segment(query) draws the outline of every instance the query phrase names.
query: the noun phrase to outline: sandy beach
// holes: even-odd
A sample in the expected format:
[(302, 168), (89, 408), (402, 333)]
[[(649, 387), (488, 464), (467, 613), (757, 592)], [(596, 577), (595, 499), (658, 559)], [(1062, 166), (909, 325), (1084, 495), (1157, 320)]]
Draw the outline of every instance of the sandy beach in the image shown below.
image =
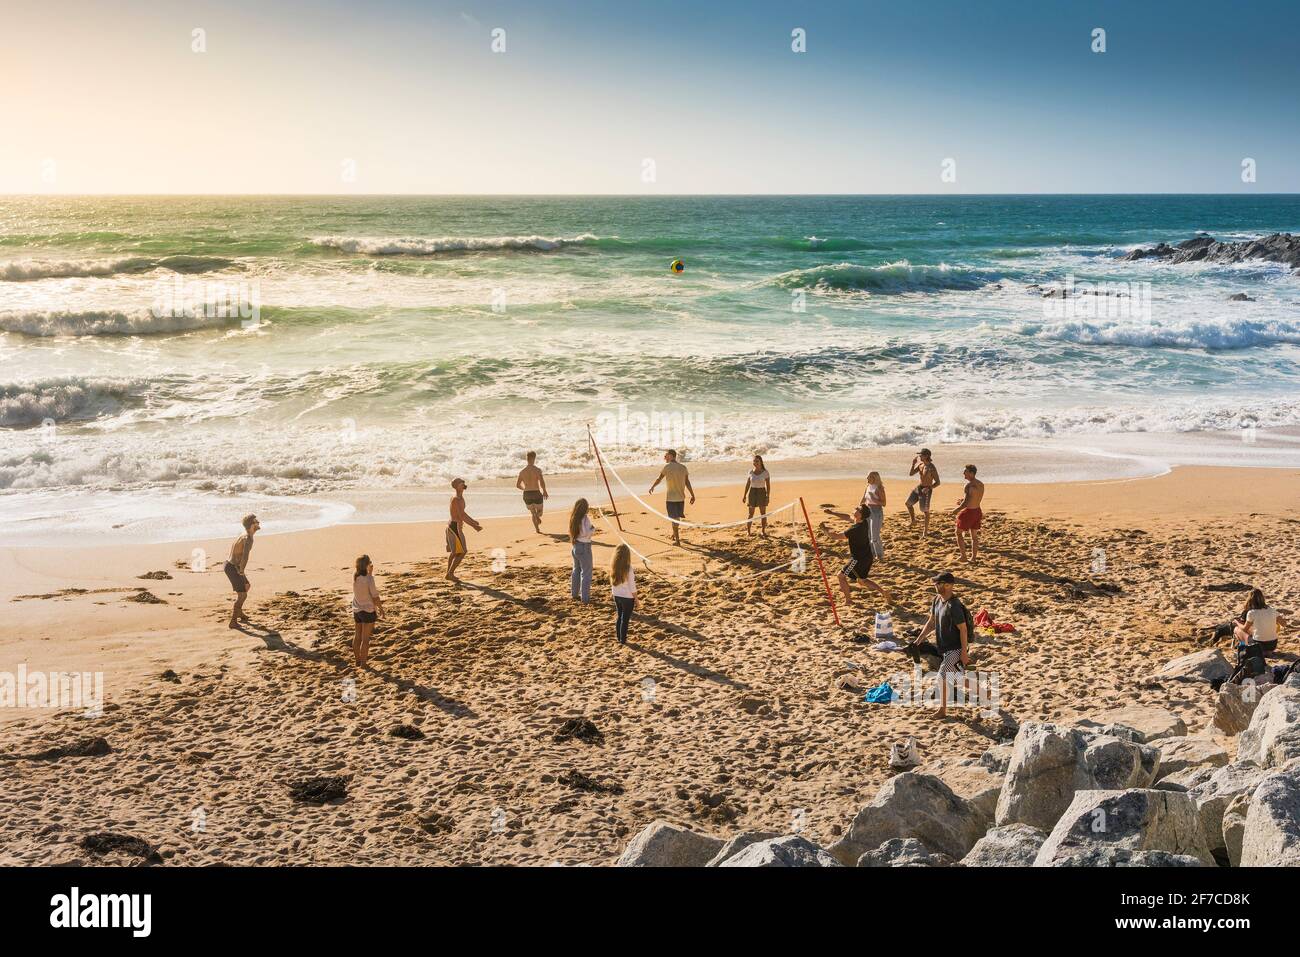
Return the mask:
[[(791, 509), (774, 516), (771, 540), (747, 537), (744, 528), (683, 531), (684, 548), (672, 549), (663, 523), (628, 498), (618, 501), (627, 540), (647, 558), (629, 644), (615, 644), (607, 569), (616, 534), (609, 511), (597, 522), (595, 601), (587, 608), (568, 599), (568, 546), (562, 536), (567, 499), (551, 498), (542, 536), (523, 517), (489, 519), (471, 541), (460, 587), (444, 581), (441, 522), (355, 525), (258, 537), (249, 567), (251, 627), (227, 629), (230, 589), (219, 567), (230, 540), (82, 548), (0, 549), (6, 628), (0, 643), (0, 672), (103, 672), (105, 705), (97, 718), (75, 709), (0, 708), (0, 752), (8, 757), (6, 799), (0, 802), (0, 863), (132, 862), (130, 855), (91, 856), (77, 843), (89, 831), (139, 836), (176, 864), (611, 864), (631, 835), (658, 817), (713, 834), (799, 829), (818, 844), (831, 843), (887, 777), (889, 743), (913, 734), (924, 761), (977, 756), (1027, 719), (1062, 721), (1134, 704), (1160, 704), (1199, 730), (1210, 720), (1215, 697), (1201, 685), (1146, 687), (1141, 680), (1170, 659), (1199, 649), (1196, 630), (1237, 612), (1246, 586), (1258, 586), (1285, 615), (1300, 607), (1300, 470), (1185, 467), (1155, 477), (1070, 483), (1000, 484), (989, 474), (983, 560), (973, 567), (957, 562), (949, 514), (959, 494), (953, 459), (945, 457), (947, 481), (936, 495), (933, 533), (924, 541), (907, 525), (905, 480), (887, 478), (886, 556), (872, 576), (892, 594), (894, 627), (909, 637), (924, 620), (935, 572), (953, 569), (966, 604), (1016, 628), (974, 644), (974, 668), (998, 675), (999, 710), (941, 722), (924, 708), (872, 705), (838, 684), (846, 674), (869, 686), (911, 669), (906, 657), (852, 641), (884, 607), (865, 593), (833, 623), (815, 561), (801, 574), (778, 568), (805, 539)], [(847, 559), (843, 540), (831, 540), (861, 496), (860, 480), (781, 481), (798, 468), (772, 461), (776, 503), (803, 496), (832, 576)], [(351, 664), (350, 567), (362, 550), (373, 555), (387, 612), (378, 625), (369, 671)], [(690, 521), (725, 522), (743, 518), (737, 485), (703, 487)], [(328, 775), (346, 777), (346, 796), (320, 806), (293, 800), (293, 784)], [(38, 761), (29, 756), (100, 736), (109, 753)], [(1300, 650), (1290, 633), (1278, 648), (1283, 660)]]

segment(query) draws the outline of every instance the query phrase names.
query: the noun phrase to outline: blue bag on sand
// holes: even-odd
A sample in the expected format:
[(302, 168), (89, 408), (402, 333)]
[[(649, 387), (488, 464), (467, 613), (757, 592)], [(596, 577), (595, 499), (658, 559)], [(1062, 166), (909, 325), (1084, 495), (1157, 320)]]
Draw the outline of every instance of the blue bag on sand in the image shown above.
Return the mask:
[(894, 693), (888, 681), (886, 681), (868, 690), (863, 700), (868, 703), (881, 703), (888, 704), (892, 702)]

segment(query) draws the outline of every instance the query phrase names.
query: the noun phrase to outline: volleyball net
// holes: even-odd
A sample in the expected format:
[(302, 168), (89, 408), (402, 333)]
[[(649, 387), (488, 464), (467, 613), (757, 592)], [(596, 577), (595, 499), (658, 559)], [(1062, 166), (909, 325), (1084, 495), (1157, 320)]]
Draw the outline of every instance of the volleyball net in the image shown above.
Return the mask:
[[(734, 582), (751, 581), (782, 573), (804, 575), (816, 564), (835, 623), (841, 624), (836, 604), (819, 546), (805, 503), (801, 496), (777, 507), (767, 507), (765, 516), (755, 509), (752, 517), (721, 523), (690, 521), (668, 515), (638, 494), (601, 451), (589, 426), (587, 436), (600, 483), (606, 491), (608, 506), (593, 507), (591, 511), (647, 571), (673, 579), (688, 580), (704, 578)], [(620, 495), (633, 501), (648, 514), (677, 528), (716, 532), (747, 526), (761, 526), (766, 518), (766, 538), (759, 540), (774, 561), (717, 548), (684, 550), (680, 547), (667, 545), (648, 533), (628, 529), (623, 522), (628, 513), (619, 511), (613, 487), (620, 488)]]

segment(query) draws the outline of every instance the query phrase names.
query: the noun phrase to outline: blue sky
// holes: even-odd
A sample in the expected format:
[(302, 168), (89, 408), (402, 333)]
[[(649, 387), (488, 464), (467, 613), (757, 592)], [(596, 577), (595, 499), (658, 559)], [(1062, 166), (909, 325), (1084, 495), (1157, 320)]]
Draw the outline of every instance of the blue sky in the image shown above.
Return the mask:
[[(1300, 131), (1295, 100), (1300, 78), (1300, 4), (1277, 2), (889, 2), (468, 2), (249, 0), (99, 3), (88, 0), (9, 0), (0, 45), (0, 95), (7, 135), (0, 147), (0, 192), (584, 193), (1291, 192), (1300, 190)], [(1091, 52), (1093, 28), (1106, 30), (1106, 53)], [(807, 52), (791, 51), (793, 29), (806, 30)], [(1256, 182), (1242, 183), (1241, 163), (1256, 160)], [(956, 182), (940, 179), (945, 159), (955, 160)], [(505, 52), (490, 48), (496, 28), (505, 30)], [(205, 52), (192, 50), (195, 29), (204, 30)]]

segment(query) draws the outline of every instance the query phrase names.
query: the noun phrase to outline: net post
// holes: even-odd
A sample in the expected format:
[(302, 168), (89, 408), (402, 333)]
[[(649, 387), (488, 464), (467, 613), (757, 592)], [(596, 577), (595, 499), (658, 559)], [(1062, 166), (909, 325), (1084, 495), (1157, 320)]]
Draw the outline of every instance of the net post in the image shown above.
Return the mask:
[(598, 446), (595, 441), (589, 424), (587, 428), (589, 443), (594, 452), (609, 499), (618, 528), (620, 532), (624, 531), (616, 504), (609, 485)]
[(810, 536), (810, 541), (812, 545), (835, 622), (838, 626), (843, 627), (839, 617), (838, 612), (829, 583), (815, 535), (803, 497), (799, 496), (799, 500)]

